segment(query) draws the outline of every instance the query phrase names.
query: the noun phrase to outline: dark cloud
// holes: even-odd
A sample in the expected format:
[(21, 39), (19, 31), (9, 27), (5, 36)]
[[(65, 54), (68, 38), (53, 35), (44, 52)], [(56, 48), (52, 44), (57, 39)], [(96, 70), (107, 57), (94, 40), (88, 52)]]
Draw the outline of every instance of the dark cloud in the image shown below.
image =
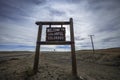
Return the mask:
[(80, 3), (81, 1), (85, 1), (83, 0), (48, 0), (54, 2), (67, 3)]
[(77, 42), (78, 41), (85, 40), (87, 38), (83, 38), (79, 36), (78, 36), (74, 38)]
[(110, 1), (106, 0), (88, 0), (89, 6), (88, 4), (89, 8), (88, 6), (89, 9), (98, 10), (103, 9), (108, 10), (112, 10), (118, 8), (119, 8), (120, 0), (108, 0)]
[(46, 0), (29, 0), (26, 2), (30, 2), (33, 3), (37, 5), (42, 5), (46, 3)]
[(61, 11), (48, 7), (44, 8), (47, 9), (50, 13), (51, 16), (61, 16), (65, 15), (65, 12)]
[(33, 13), (32, 8), (36, 5), (37, 5), (41, 6), (46, 3), (46, 0), (1, 0), (0, 3), (0, 20), (5, 20), (3, 19), (7, 20), (5, 19), (16, 20), (14, 21), (18, 20), (21, 21), (19, 20), (23, 21), (25, 18), (26, 17), (31, 17), (29, 16), (32, 11)]
[(119, 35), (117, 36), (112, 36), (108, 38), (102, 40), (102, 42), (115, 42), (119, 40), (120, 40), (120, 36)]
[(89, 0), (88, 3), (89, 3), (87, 9), (88, 11), (93, 13), (92, 17), (91, 18), (92, 22), (93, 21), (92, 23), (94, 24), (94, 28), (97, 30), (94, 31), (95, 33), (107, 31), (108, 32), (112, 32), (114, 31), (119, 32), (116, 30), (119, 30), (120, 25), (119, 20), (120, 22), (120, 14), (119, 16), (120, 11), (120, 7), (119, 3), (120, 5), (120, 0), (108, 0), (110, 1), (106, 0), (98, 0), (100, 1), (96, 0)]
[(84, 0), (68, 0), (68, 3), (70, 1), (72, 3), (79, 3)]
[[(25, 7), (22, 6), (22, 3), (18, 3), (21, 4), (21, 6), (19, 6), (17, 2), (14, 2), (11, 0), (7, 2), (7, 1), (4, 0), (4, 1), (0, 1), (0, 4), (2, 4), (2, 5), (0, 5), (0, 16), (1, 17), (0, 20), (7, 20), (7, 19), (10, 19), (10, 20), (20, 20), (21, 16), (26, 16), (28, 14), (22, 10), (24, 10), (23, 8)], [(13, 2), (13, 3), (12, 2)], [(27, 5), (26, 6), (27, 6)]]

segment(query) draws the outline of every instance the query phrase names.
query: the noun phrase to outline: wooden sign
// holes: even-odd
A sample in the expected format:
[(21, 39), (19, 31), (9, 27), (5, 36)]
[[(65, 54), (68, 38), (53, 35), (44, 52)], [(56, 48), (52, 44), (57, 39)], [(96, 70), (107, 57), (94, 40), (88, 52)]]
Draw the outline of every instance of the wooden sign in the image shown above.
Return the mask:
[[(77, 70), (76, 59), (75, 48), (74, 35), (73, 20), (71, 17), (69, 21), (61, 21), (63, 22), (59, 21), (60, 22), (56, 21), (52, 22), (51, 21), (47, 21), (43, 22), (44, 21), (37, 22), (35, 23), (39, 26), (37, 40), (36, 44), (36, 48), (34, 61), (33, 70), (33, 71), (35, 75), (38, 71), (39, 62), (40, 46), (41, 45), (71, 45), (71, 51), (72, 67), (72, 71), (73, 77), (74, 75), (77, 79)], [(66, 41), (65, 32), (65, 27), (64, 29), (63, 25), (69, 25), (70, 29), (70, 41)], [(42, 31), (43, 24), (44, 25), (48, 25), (50, 26), (46, 28), (46, 41), (41, 41)], [(61, 27), (51, 27), (51, 25), (61, 25)]]
[(65, 41), (65, 27), (49, 27), (47, 28), (46, 29), (46, 41)]

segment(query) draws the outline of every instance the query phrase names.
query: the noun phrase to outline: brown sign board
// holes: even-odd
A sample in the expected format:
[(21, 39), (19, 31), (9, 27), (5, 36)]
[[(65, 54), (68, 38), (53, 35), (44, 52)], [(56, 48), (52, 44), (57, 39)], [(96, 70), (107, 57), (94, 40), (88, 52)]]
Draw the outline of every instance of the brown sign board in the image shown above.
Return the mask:
[(47, 28), (46, 29), (46, 41), (65, 41), (65, 27), (49, 27)]

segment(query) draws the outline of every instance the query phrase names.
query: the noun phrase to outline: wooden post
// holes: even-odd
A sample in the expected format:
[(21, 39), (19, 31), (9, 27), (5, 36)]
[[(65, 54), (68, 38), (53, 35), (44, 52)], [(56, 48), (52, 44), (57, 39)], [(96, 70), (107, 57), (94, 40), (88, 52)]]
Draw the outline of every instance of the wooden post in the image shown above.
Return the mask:
[(41, 40), (42, 27), (42, 25), (40, 24), (38, 29), (38, 33), (36, 45), (36, 49), (35, 53), (34, 64), (33, 68), (34, 74), (36, 74), (38, 70), (39, 59), (40, 49), (40, 44), (38, 42), (42, 41)]
[(91, 40), (92, 47), (93, 51), (94, 54), (95, 52), (93, 40), (93, 36), (95, 35), (89, 35)]
[(77, 78), (77, 72), (76, 59), (75, 48), (74, 37), (74, 33), (73, 24), (73, 20), (74, 19), (70, 18), (70, 32), (71, 44), (71, 51), (72, 63), (72, 72), (73, 76), (76, 76)]

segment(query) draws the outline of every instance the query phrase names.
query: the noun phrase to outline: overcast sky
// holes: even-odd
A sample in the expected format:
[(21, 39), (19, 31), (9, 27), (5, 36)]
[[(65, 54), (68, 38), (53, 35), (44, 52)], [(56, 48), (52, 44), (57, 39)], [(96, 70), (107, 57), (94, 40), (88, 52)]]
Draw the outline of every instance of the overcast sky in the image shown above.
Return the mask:
[[(73, 18), (74, 23), (75, 41), (76, 50), (83, 49), (91, 49), (91, 45), (90, 38), (88, 35), (94, 35), (93, 37), (95, 48), (96, 49), (109, 48), (116, 47), (120, 47), (120, 0), (0, 0), (0, 50), (35, 50), (35, 47), (37, 35), (38, 26), (34, 23), (37, 21), (69, 21), (69, 18)], [(42, 45), (41, 50), (52, 50), (56, 49), (58, 51), (70, 50), (70, 46), (63, 46), (65, 45), (59, 46), (54, 45), (52, 46), (43, 46)], [(67, 29), (66, 35), (68, 41), (69, 39), (69, 28), (65, 26)], [(43, 34), (42, 38), (44, 41), (45, 33), (45, 29), (43, 29)]]

